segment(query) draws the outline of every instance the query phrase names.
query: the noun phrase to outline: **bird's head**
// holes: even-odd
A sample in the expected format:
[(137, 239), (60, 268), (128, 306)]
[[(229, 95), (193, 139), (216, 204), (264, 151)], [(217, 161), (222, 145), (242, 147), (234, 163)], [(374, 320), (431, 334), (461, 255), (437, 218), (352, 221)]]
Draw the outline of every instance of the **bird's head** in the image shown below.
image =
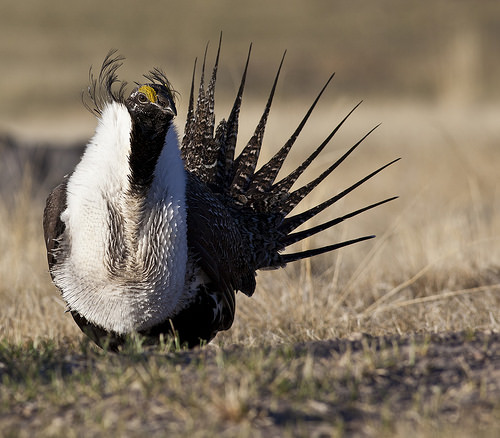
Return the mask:
[(125, 100), (125, 104), (130, 114), (133, 121), (147, 131), (156, 132), (166, 132), (172, 120), (177, 114), (172, 89), (167, 85), (154, 83), (150, 84), (138, 85), (132, 92), (129, 97)]
[[(159, 76), (153, 78), (155, 82), (144, 84), (139, 84), (123, 102), (131, 117), (130, 148), (129, 163), (131, 171), (130, 179), (133, 186), (141, 193), (150, 186), (158, 158), (166, 143), (167, 134), (171, 128), (172, 120), (177, 115), (174, 99), (174, 92), (166, 79), (160, 82)], [(171, 147), (177, 147), (177, 143), (173, 143)]]

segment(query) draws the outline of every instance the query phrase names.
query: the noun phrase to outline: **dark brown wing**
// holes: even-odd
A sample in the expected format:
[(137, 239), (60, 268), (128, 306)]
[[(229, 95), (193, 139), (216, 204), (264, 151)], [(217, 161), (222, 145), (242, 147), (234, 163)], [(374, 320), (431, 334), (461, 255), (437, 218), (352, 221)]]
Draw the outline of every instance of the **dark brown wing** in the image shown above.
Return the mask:
[(65, 180), (54, 189), (47, 198), (43, 219), (43, 225), (45, 242), (47, 250), (47, 256), (49, 268), (50, 270), (56, 262), (55, 251), (58, 247), (58, 239), (65, 230), (65, 226), (60, 217), (62, 212), (66, 209), (66, 197), (67, 177)]
[(187, 206), (188, 245), (198, 258), (198, 262), (213, 284), (212, 291), (221, 293), (224, 309), (227, 314), (222, 329), (229, 328), (234, 318), (235, 306), (235, 291), (240, 290), (251, 295), (255, 286), (255, 272), (247, 263), (248, 256), (250, 249), (248, 243), (240, 231), (237, 221), (231, 215), (227, 207), (199, 180), (194, 176), (188, 173), (188, 177), (186, 194)]

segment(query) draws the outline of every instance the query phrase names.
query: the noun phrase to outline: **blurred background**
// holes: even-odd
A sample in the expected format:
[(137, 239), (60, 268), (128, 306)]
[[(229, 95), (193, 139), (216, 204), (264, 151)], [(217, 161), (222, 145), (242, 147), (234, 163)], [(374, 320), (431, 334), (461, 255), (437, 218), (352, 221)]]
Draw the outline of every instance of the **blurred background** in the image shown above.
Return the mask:
[[(424, 0), (420, 2), (340, 0), (258, 0), (251, 2), (220, 0), (216, 2), (151, 0), (144, 2), (125, 0), (66, 2), (61, 0), (23, 1), (3, 0), (0, 5), (0, 153), (6, 158), (7, 146), (63, 146), (85, 143), (95, 128), (95, 118), (82, 107), (81, 94), (88, 82), (89, 66), (97, 72), (108, 50), (114, 48), (127, 58), (119, 76), (130, 83), (141, 80), (142, 75), (155, 66), (162, 68), (180, 94), (178, 125), (183, 126), (194, 58), (202, 58), (206, 43), (210, 41), (209, 66), (214, 58), (219, 32), (223, 31), (223, 47), (217, 94), (217, 117), (227, 117), (229, 105), (237, 89), (249, 44), (254, 43), (244, 109), (256, 116), (242, 119), (249, 122), (248, 133), (253, 128), (283, 51), (288, 51), (275, 103), (274, 117), (279, 119), (267, 129), (271, 148), (290, 132), (331, 72), (337, 72), (333, 84), (325, 95), (320, 113), (331, 117), (318, 122), (325, 130), (311, 128), (310, 141), (318, 140), (338, 118), (360, 100), (365, 101), (351, 129), (357, 134), (382, 121), (376, 142), (398, 144), (398, 156), (409, 154), (410, 146), (431, 143), (437, 148), (452, 147), (459, 140), (473, 148), (482, 142), (496, 142), (500, 135), (498, 115), (500, 99), (500, 4), (496, 1), (451, 0)], [(23, 149), (15, 161), (4, 159), (0, 179), (1, 185), (10, 189), (26, 159)], [(37, 178), (48, 176), (50, 185), (60, 177), (61, 172), (51, 173), (53, 163), (41, 150), (33, 160), (46, 161)], [(274, 127), (283, 135), (279, 139), (273, 137)], [(439, 151), (428, 165), (439, 162)], [(57, 160), (65, 162), (63, 153)]]
[[(37, 279), (32, 294), (57, 296), (48, 278), (40, 226), (43, 202), (50, 189), (73, 167), (86, 141), (92, 136), (97, 121), (81, 104), (81, 94), (87, 85), (90, 65), (98, 72), (105, 54), (114, 47), (127, 58), (118, 75), (131, 84), (153, 67), (162, 67), (179, 93), (177, 125), (183, 129), (194, 59), (202, 59), (206, 44), (210, 42), (207, 64), (211, 69), (221, 30), (223, 39), (216, 97), (216, 118), (226, 117), (237, 89), (250, 43), (253, 47), (242, 113), (240, 148), (258, 121), (282, 54), (288, 50), (264, 142), (263, 159), (275, 152), (287, 139), (330, 74), (337, 72), (291, 157), (291, 166), (310, 152), (358, 101), (364, 101), (308, 176), (318, 172), (377, 123), (383, 123), (349, 161), (314, 193), (322, 199), (397, 156), (404, 159), (344, 202), (340, 211), (397, 194), (401, 199), (355, 221), (350, 229), (336, 232), (348, 237), (375, 232), (379, 234), (378, 261), (364, 271), (374, 297), (404, 282), (427, 265), (443, 273), (427, 284), (429, 293), (468, 285), (472, 277), (476, 286), (499, 281), (500, 198), (498, 170), (500, 162), (500, 2), (491, 0), (422, 0), (417, 2), (342, 0), (255, 0), (248, 2), (233, 0), (148, 1), (120, 0), (70, 2), (61, 0), (3, 0), (0, 6), (0, 218), (19, 231), (0, 235), (0, 245), (19, 249), (16, 269), (8, 259), (0, 259), (0, 276), (6, 285), (0, 292), (6, 302), (16, 303), (15, 291), (30, 289), (22, 281), (30, 271)], [(369, 245), (343, 252), (352, 256), (352, 270), (345, 269), (347, 278), (363, 259)], [(334, 261), (325, 257), (317, 266), (327, 269)], [(18, 307), (14, 306), (9, 321), (19, 320)], [(351, 306), (368, 306), (369, 302), (353, 301)], [(30, 235), (31, 248), (23, 248)], [(415, 327), (422, 322), (421, 315), (416, 318)], [(498, 310), (492, 320), (500, 320)], [(14, 199), (16, 209), (8, 207)]]
[(357, 0), (285, 0), (244, 2), (231, 0), (207, 1), (124, 0), (69, 2), (60, 0), (22, 1), (3, 0), (0, 5), (0, 130), (31, 139), (86, 137), (92, 130), (92, 120), (82, 109), (80, 95), (87, 83), (89, 65), (97, 69), (109, 48), (118, 49), (127, 59), (120, 75), (131, 83), (152, 67), (158, 66), (164, 69), (182, 96), (187, 96), (194, 57), (202, 57), (206, 42), (210, 41), (213, 55), (220, 31), (224, 33), (221, 71), (218, 97), (223, 100), (234, 94), (250, 42), (254, 44), (250, 75), (251, 97), (258, 97), (266, 93), (283, 50), (288, 52), (278, 97), (287, 101), (309, 101), (331, 72), (337, 72), (331, 99), (346, 97), (353, 101), (363, 99), (373, 106), (376, 102), (439, 105), (454, 107), (481, 107), (498, 104), (500, 97), (500, 5), (497, 1), (445, 0), (406, 2), (391, 0), (368, 2)]

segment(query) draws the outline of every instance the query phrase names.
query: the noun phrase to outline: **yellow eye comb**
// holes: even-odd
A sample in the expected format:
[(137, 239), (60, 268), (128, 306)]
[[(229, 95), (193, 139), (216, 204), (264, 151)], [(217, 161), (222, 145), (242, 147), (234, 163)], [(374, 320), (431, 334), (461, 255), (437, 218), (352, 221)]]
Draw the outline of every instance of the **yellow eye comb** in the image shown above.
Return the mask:
[(150, 102), (154, 103), (158, 102), (156, 101), (158, 100), (156, 91), (151, 87), (147, 85), (143, 85), (137, 90), (140, 92), (141, 92), (146, 95), (146, 96)]

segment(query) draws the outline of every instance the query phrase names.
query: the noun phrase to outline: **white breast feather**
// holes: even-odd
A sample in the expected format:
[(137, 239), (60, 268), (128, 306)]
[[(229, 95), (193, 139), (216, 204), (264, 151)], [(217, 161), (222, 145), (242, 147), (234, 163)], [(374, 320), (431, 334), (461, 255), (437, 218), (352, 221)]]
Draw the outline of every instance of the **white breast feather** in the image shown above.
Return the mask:
[(106, 246), (111, 234), (109, 224), (108, 205), (112, 205), (124, 213), (125, 227), (137, 226), (139, 212), (130, 207), (134, 204), (127, 201), (130, 170), (129, 166), (131, 118), (124, 104), (112, 103), (105, 107), (94, 136), (87, 147), (82, 159), (69, 179), (67, 189), (67, 208), (61, 216), (66, 228), (61, 247), (70, 255), (53, 270), (55, 281), (70, 309), (78, 312), (91, 322), (120, 334), (148, 328), (166, 319), (182, 308), (190, 297), (186, 296), (184, 283), (186, 274), (187, 252), (185, 194), (186, 175), (179, 151), (177, 134), (173, 127), (169, 129), (164, 147), (159, 158), (151, 188), (146, 200), (146, 213), (137, 228), (139, 237), (133, 246), (138, 253), (130, 255), (136, 267), (133, 271), (117, 277), (110, 274), (106, 260)]

